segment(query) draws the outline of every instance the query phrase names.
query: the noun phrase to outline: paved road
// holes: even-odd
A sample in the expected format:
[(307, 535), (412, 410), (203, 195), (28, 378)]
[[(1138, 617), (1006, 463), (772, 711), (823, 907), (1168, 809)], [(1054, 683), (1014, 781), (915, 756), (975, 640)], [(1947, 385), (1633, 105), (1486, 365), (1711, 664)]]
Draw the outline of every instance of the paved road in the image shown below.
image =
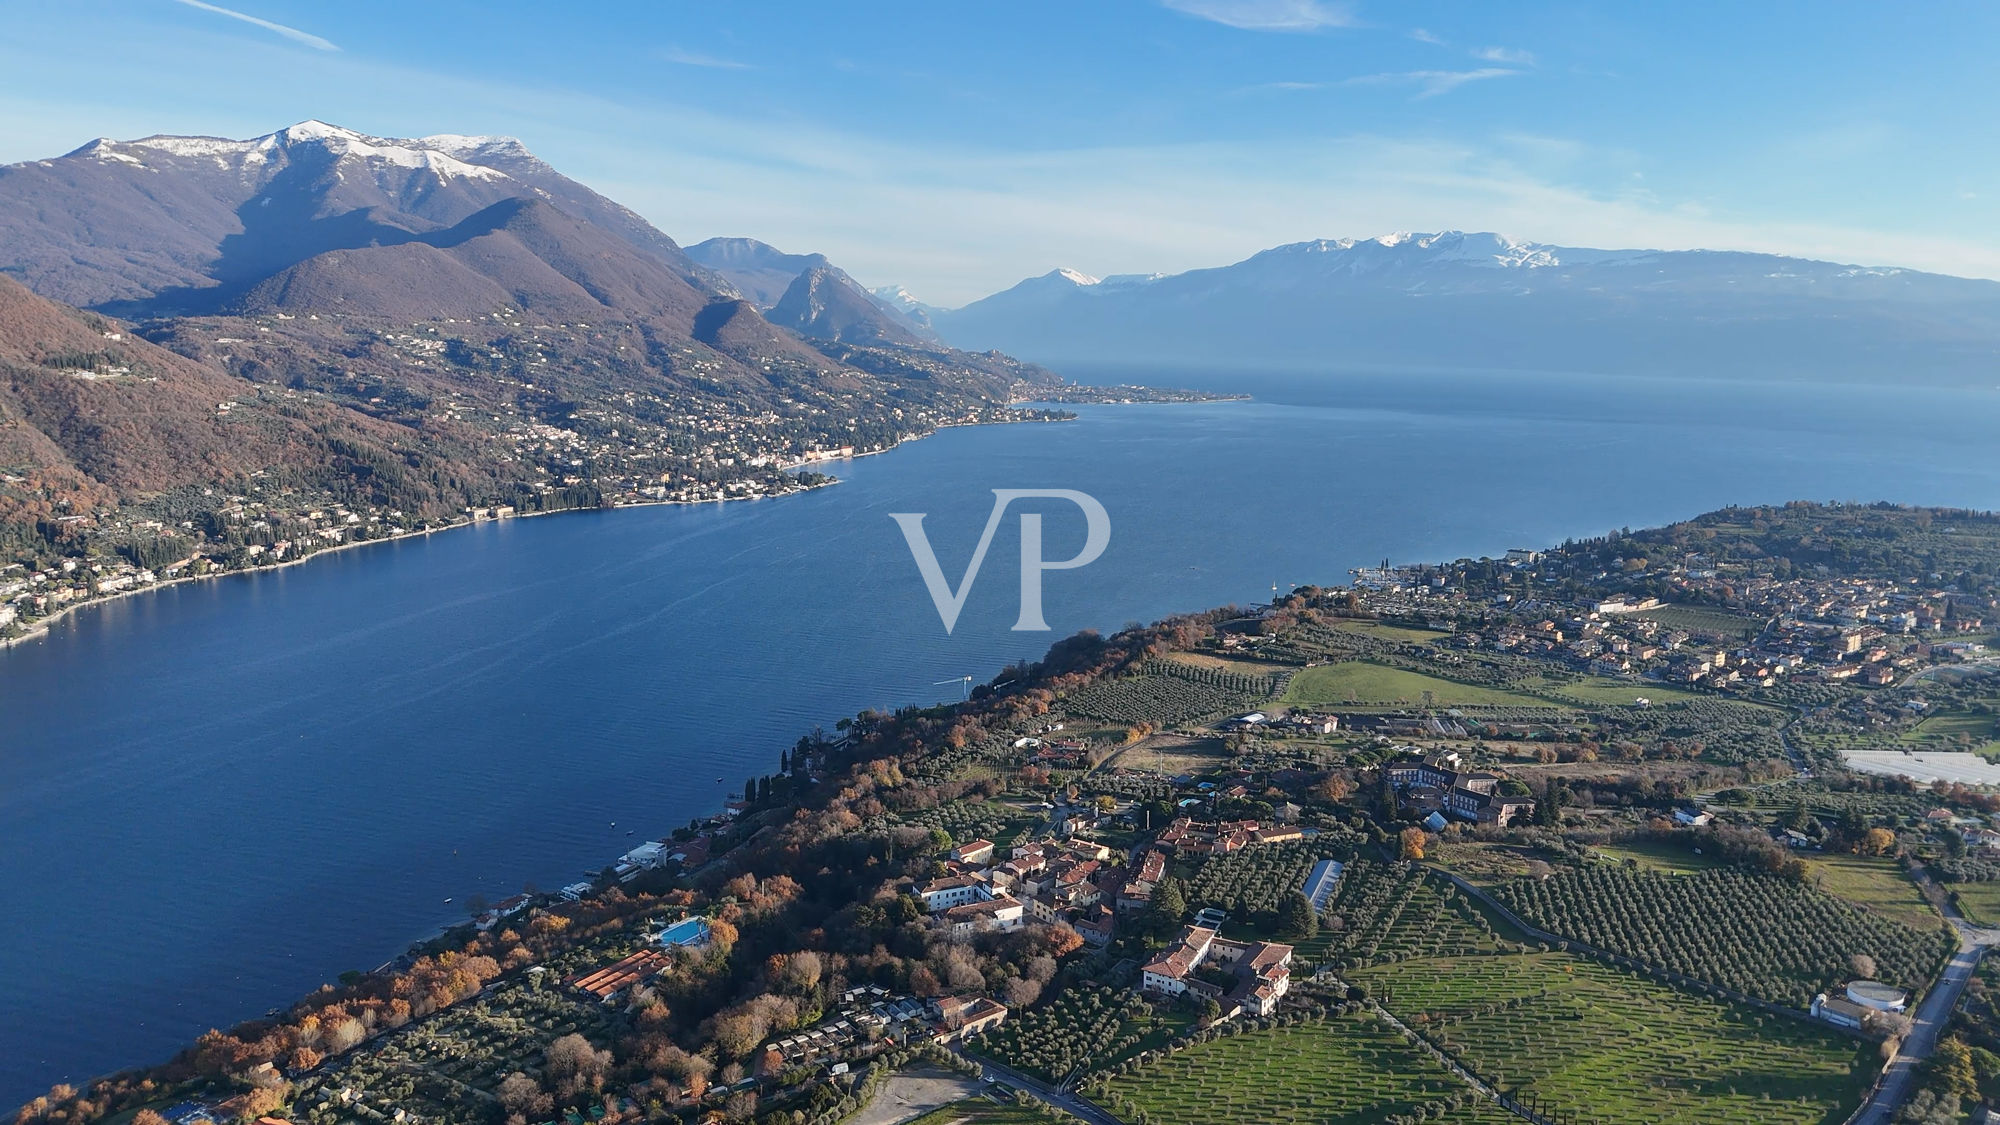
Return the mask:
[(1932, 885), (1923, 888), (1957, 932), (1961, 945), (1914, 1015), (1912, 1030), (1903, 1043), (1896, 1059), (1886, 1068), (1864, 1105), (1849, 1120), (1848, 1125), (1888, 1125), (1910, 1092), (1915, 1072), (1934, 1050), (1940, 1034), (1986, 950), (2000, 942), (2000, 931), (1973, 926), (1949, 903), (1940, 889)]
[(975, 1059), (983, 1068), (983, 1076), (989, 1080), (1002, 1082), (1021, 1090), (1038, 1099), (1076, 1116), (1093, 1125), (1125, 1125), (1121, 1120), (1075, 1094), (1058, 1088), (1001, 1065), (982, 1059)]

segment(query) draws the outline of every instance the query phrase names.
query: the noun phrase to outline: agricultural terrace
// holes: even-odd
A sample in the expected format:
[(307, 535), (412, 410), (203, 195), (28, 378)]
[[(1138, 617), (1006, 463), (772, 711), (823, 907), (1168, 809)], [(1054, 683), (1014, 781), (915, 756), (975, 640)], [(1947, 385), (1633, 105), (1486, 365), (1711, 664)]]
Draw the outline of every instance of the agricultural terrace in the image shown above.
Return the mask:
[(1811, 1024), (1687, 994), (1630, 973), (1575, 957), (1552, 953), (1425, 960), (1350, 973), (1397, 1016), (1481, 1078), (1517, 1096), (1532, 1095), (1566, 1116), (1631, 1125), (1774, 1125), (1833, 1125), (1858, 1102), (1877, 1065), (1868, 1046)]
[(1421, 957), (1495, 951), (1500, 945), (1487, 918), (1458, 890), (1414, 863), (1355, 859), (1343, 873), (1341, 883), (1323, 912), (1319, 937), (1300, 945), (1297, 955), (1340, 968)]
[(1048, 1004), (1016, 1016), (975, 1041), (973, 1050), (1013, 1069), (1051, 1083), (1061, 1083), (1106, 1067), (1144, 1050), (1160, 1048), (1185, 1027), (1186, 1019), (1159, 1016), (1135, 993), (1090, 986), (1069, 987)]
[(1786, 879), (1730, 868), (1677, 876), (1598, 864), (1564, 871), (1545, 880), (1517, 879), (1494, 888), (1495, 898), (1535, 926), (1644, 963), (1767, 1001), (1804, 1009), (1814, 994), (1849, 979), (1851, 955), (1862, 954), (1875, 960), (1879, 978), (1918, 993), (1926, 987), (1955, 943), (1946, 929), (1919, 930)]
[(1237, 922), (1272, 926), (1285, 899), (1301, 889), (1311, 867), (1322, 859), (1341, 859), (1347, 851), (1335, 836), (1327, 835), (1320, 838), (1277, 844), (1256, 845), (1205, 860), (1189, 882), (1186, 897), (1191, 907), (1215, 906), (1227, 911)]
[(898, 815), (894, 821), (901, 825), (942, 831), (955, 843), (984, 838), (1005, 844), (1013, 841), (1024, 832), (1041, 824), (1047, 819), (1043, 813), (1008, 801), (978, 799), (972, 797)]
[(1466, 1125), (1513, 1125), (1517, 1120), (1477, 1094), (1369, 1012), (1269, 1029), (1226, 1034), (1133, 1065), (1130, 1070), (1089, 1088), (1092, 1097), (1132, 1125), (1372, 1125), (1437, 1116)]
[[(414, 1119), (448, 1125), (482, 1125), (492, 1119), (491, 1099), (504, 1079), (515, 1072), (540, 1072), (547, 1043), (576, 1032), (600, 1048), (608, 1047), (613, 1033), (601, 1006), (582, 1002), (553, 989), (517, 982), (502, 986), (490, 995), (452, 1007), (301, 1082), (292, 1116), (315, 1125), (354, 1121), (358, 1115), (386, 1121), (402, 1110)], [(343, 1091), (352, 1091), (354, 1102), (343, 1101)]]
[(1548, 707), (1547, 701), (1527, 694), (1491, 687), (1483, 687), (1366, 661), (1348, 661), (1305, 668), (1294, 676), (1280, 702), (1305, 706), (1331, 706), (1344, 705), (1386, 707), (1422, 705), (1427, 691), (1435, 706), (1509, 706)]
[(1278, 673), (1252, 674), (1229, 669), (1175, 661), (1157, 660), (1149, 662), (1139, 674), (1107, 680), (1078, 690), (1065, 698), (1062, 705), (1072, 714), (1126, 724), (1146, 723), (1156, 728), (1178, 726), (1246, 710), (1269, 698), (1278, 684)]

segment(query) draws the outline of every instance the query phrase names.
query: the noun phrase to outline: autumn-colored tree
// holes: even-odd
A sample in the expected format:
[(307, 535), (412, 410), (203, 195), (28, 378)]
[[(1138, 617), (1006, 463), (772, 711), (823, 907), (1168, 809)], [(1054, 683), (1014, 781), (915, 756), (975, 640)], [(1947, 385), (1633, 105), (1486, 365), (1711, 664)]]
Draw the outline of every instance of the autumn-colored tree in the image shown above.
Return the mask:
[(543, 1075), (559, 1102), (572, 1103), (600, 1089), (611, 1066), (612, 1057), (609, 1051), (599, 1050), (580, 1034), (572, 1033), (555, 1040), (545, 1049)]
[(359, 1020), (343, 1014), (329, 1018), (324, 1025), (321, 1038), (326, 1054), (337, 1054), (348, 1050), (362, 1042), (366, 1035), (366, 1029)]
[(519, 1115), (524, 1118), (543, 1120), (554, 1113), (554, 1099), (533, 1079), (522, 1073), (516, 1072), (502, 1081), (497, 1091), (497, 1098), (504, 1109), (511, 1115)]
[(287, 1067), (294, 1072), (308, 1071), (318, 1066), (322, 1060), (322, 1056), (311, 1047), (302, 1045), (294, 1050), (289, 1057)]
[(1421, 860), (1425, 858), (1428, 835), (1422, 827), (1410, 826), (1403, 829), (1400, 835), (1401, 855), (1404, 860)]
[(816, 952), (807, 950), (793, 953), (784, 957), (778, 979), (787, 988), (801, 993), (810, 992), (818, 985), (824, 970), (823, 958)]
[(1868, 829), (1862, 836), (1860, 843), (1861, 853), (1869, 855), (1886, 855), (1895, 848), (1896, 842), (1895, 834), (1889, 829), (1877, 827)]
[(1338, 803), (1346, 800), (1353, 792), (1353, 782), (1346, 774), (1339, 772), (1332, 772), (1320, 781), (1313, 790), (1314, 795), (1321, 800), (1331, 803)]
[(277, 1085), (255, 1088), (243, 1096), (239, 1113), (241, 1117), (251, 1120), (273, 1114), (284, 1106), (290, 1088), (288, 1082)]

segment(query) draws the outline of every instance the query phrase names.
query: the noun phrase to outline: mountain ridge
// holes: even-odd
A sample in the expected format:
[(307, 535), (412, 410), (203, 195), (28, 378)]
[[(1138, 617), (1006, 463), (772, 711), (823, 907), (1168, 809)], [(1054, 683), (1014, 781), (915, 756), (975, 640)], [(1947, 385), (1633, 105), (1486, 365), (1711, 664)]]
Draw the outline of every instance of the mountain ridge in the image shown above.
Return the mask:
[(1989, 386), (2000, 349), (2000, 282), (1737, 251), (1604, 250), (1520, 241), (1488, 232), (1446, 232), (1290, 242), (1226, 265), (1167, 275), (1126, 275), (1099, 279), (1072, 269), (1053, 271), (931, 318), (942, 338), (962, 348), (996, 348), (1042, 362), (1246, 364), (1288, 369), (1350, 365), (1496, 370), (1524, 369), (1861, 381), (1913, 378), (1940, 385)]

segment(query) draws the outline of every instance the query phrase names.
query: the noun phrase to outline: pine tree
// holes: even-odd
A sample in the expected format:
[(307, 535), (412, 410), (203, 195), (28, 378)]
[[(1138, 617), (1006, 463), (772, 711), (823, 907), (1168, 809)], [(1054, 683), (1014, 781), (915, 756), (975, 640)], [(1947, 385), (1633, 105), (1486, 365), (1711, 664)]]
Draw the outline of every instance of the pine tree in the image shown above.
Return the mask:
[(1281, 925), (1283, 932), (1296, 939), (1307, 940), (1316, 936), (1319, 928), (1317, 913), (1309, 899), (1302, 893), (1295, 892), (1286, 899), (1281, 911)]
[(1187, 912), (1188, 904), (1179, 879), (1168, 877), (1161, 880), (1154, 892), (1149, 913), (1149, 924), (1156, 933), (1168, 933), (1178, 928)]

